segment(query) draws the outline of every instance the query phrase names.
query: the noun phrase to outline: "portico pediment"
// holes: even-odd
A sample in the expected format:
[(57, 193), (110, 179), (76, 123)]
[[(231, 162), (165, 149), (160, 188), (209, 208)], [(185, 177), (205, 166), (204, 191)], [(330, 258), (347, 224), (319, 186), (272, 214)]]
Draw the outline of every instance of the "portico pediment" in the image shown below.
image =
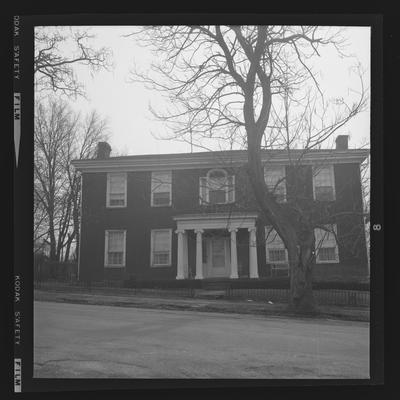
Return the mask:
[(254, 228), (258, 215), (258, 214), (254, 212), (248, 213), (232, 212), (233, 213), (188, 214), (180, 215), (173, 217), (177, 224), (177, 230), (193, 230), (216, 229), (227, 229)]

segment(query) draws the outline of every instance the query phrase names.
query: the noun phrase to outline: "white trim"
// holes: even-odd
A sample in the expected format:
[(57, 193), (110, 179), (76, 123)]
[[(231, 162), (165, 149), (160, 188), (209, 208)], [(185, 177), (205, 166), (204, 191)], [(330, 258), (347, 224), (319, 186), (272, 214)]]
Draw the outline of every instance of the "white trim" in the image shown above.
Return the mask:
[[(247, 151), (208, 152), (158, 155), (144, 155), (120, 157), (111, 157), (105, 160), (96, 159), (84, 160), (73, 160), (72, 165), (80, 171), (89, 172), (136, 171), (148, 171), (189, 169), (210, 168), (219, 168), (225, 164), (231, 167), (246, 165), (247, 159)], [(295, 161), (301, 157), (301, 164), (326, 163), (361, 163), (370, 153), (368, 149), (326, 150), (314, 150), (304, 154), (304, 150), (296, 149), (291, 151), (291, 159)], [(262, 162), (281, 164), (291, 164), (286, 150), (272, 150), (261, 154)]]
[(173, 220), (177, 222), (177, 229), (180, 230), (182, 229), (187, 230), (193, 229), (197, 230), (212, 229), (227, 229), (254, 228), (258, 214), (256, 213), (244, 213), (232, 212), (232, 213), (198, 214), (188, 214), (174, 217)]
[[(151, 202), (151, 207), (171, 207), (172, 205), (172, 170), (168, 170), (170, 171), (151, 171), (151, 181), (150, 185), (151, 195), (150, 194)], [(170, 177), (169, 190), (169, 203), (167, 204), (154, 204), (154, 193), (158, 193), (153, 189), (153, 174), (158, 174), (156, 173), (165, 174), (169, 173)]]
[[(151, 230), (150, 245), (150, 267), (168, 267), (172, 266), (172, 229), (167, 229), (161, 228), (159, 229), (153, 229)], [(153, 261), (153, 257), (154, 237), (154, 233), (157, 232), (169, 232), (169, 263), (167, 264), (154, 264)]]
[[(107, 180), (106, 201), (106, 207), (109, 208), (126, 208), (127, 206), (127, 173), (125, 172), (111, 172), (107, 173)], [(119, 175), (124, 177), (124, 205), (110, 205), (110, 177), (113, 176), (117, 176)]]
[[(105, 230), (105, 242), (104, 263), (104, 267), (107, 268), (125, 268), (126, 266), (126, 230), (120, 229), (107, 229), (109, 230)], [(123, 264), (108, 264), (108, 238), (109, 232), (122, 232), (124, 236), (123, 239)]]
[[(334, 246), (331, 245), (327, 246), (323, 246), (324, 242), (324, 238), (321, 243), (319, 243), (320, 239), (321, 241), (320, 236), (325, 235), (327, 232), (319, 228), (315, 228), (314, 230), (315, 238), (316, 244), (315, 242), (316, 262), (318, 264), (333, 264), (338, 263), (340, 262), (338, 244), (335, 238), (333, 238), (332, 245), (334, 240)], [(320, 260), (319, 257), (319, 249), (325, 247), (334, 247), (335, 249), (335, 259), (333, 260)], [(327, 225), (327, 229), (329, 229), (330, 228), (334, 230), (336, 237), (337, 235), (337, 225), (335, 224), (330, 224), (332, 225)], [(318, 233), (321, 232), (323, 233)]]
[[(235, 183), (235, 175), (229, 175), (225, 169), (219, 168), (211, 168), (207, 173), (206, 177), (199, 177), (199, 190), (200, 204), (212, 205), (219, 204), (231, 204), (235, 202), (235, 190), (236, 192)], [(223, 189), (225, 193), (225, 201), (216, 203), (210, 203), (210, 179), (214, 179), (209, 176), (215, 172), (220, 172), (224, 175), (225, 185), (221, 190)], [(205, 191), (205, 199), (203, 198), (202, 193), (202, 187)], [(206, 186), (204, 187), (202, 184), (202, 180), (205, 181)], [(230, 202), (230, 193), (233, 192), (232, 199)], [(229, 184), (230, 179), (232, 179), (231, 186)]]
[(329, 164), (327, 165), (314, 165), (312, 169), (312, 179), (313, 195), (313, 199), (316, 201), (324, 201), (322, 200), (318, 200), (316, 199), (315, 188), (315, 179), (318, 174), (318, 169), (329, 169), (332, 184), (333, 192), (333, 199), (329, 201), (336, 201), (335, 177), (334, 170), (334, 166), (333, 164)]

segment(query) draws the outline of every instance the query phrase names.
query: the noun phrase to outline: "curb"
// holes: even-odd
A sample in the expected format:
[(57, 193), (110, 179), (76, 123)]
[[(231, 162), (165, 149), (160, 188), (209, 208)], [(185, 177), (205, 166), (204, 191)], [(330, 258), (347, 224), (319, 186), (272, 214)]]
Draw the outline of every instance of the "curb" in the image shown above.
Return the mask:
[[(311, 319), (332, 319), (365, 322), (369, 322), (369, 317), (360, 314), (356, 315), (348, 315), (335, 312), (326, 312), (322, 311), (315, 314), (297, 314), (282, 309), (274, 310), (262, 308), (263, 304), (255, 304), (251, 306), (248, 304), (238, 304), (237, 302), (228, 305), (224, 304), (188, 304), (187, 302), (179, 304), (168, 302), (171, 299), (157, 298), (156, 302), (147, 301), (142, 301), (136, 297), (133, 302), (128, 298), (124, 301), (114, 299), (78, 298), (70, 298), (67, 293), (65, 297), (55, 297), (48, 299), (35, 296), (35, 301), (55, 302), (64, 303), (111, 306), (139, 308), (150, 309), (205, 312), (210, 312), (232, 314), (237, 314), (280, 317), (284, 318)], [(45, 291), (47, 293), (53, 293), (55, 292)], [(90, 294), (83, 294), (89, 297)], [(165, 301), (160, 304), (160, 300)], [(56, 292), (60, 295), (62, 293)]]

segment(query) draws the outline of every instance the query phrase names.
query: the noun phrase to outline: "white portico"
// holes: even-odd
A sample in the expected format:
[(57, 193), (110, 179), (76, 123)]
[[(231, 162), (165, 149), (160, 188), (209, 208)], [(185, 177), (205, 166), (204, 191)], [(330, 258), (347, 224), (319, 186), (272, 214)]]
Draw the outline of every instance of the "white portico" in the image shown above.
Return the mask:
[[(188, 246), (188, 235), (190, 231), (194, 232), (196, 241), (195, 274), (195, 279), (200, 279), (220, 277), (235, 279), (239, 277), (238, 270), (237, 233), (239, 229), (244, 229), (248, 231), (249, 249), (249, 278), (258, 278), (257, 250), (256, 241), (256, 222), (258, 215), (257, 213), (247, 213), (233, 212), (231, 213), (199, 214), (189, 214), (173, 217), (177, 224), (177, 241), (178, 245), (177, 254), (177, 274), (176, 279), (186, 279), (189, 277)], [(209, 235), (210, 232), (220, 232), (220, 235)]]

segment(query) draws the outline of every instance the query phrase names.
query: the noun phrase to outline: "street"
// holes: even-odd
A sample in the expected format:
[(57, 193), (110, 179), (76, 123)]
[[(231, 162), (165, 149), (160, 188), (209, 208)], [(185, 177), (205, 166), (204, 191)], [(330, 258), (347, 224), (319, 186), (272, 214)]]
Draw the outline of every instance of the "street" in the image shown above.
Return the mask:
[(256, 378), (260, 379), (299, 378), (369, 378), (369, 323), (357, 322), (315, 319), (295, 319), (233, 314), (147, 309), (93, 305), (87, 305), (36, 301), (34, 305), (34, 378), (41, 378)]

